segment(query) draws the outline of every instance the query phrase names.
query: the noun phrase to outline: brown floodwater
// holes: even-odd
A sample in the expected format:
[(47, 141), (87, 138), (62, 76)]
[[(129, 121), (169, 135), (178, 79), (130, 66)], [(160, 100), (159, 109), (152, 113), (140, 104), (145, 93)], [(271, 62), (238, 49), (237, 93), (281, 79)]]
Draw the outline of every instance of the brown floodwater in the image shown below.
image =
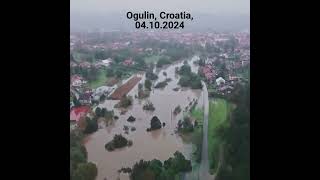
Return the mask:
[[(98, 170), (97, 180), (116, 180), (120, 178), (122, 180), (129, 180), (128, 174), (118, 173), (117, 171), (123, 167), (131, 167), (141, 159), (147, 160), (158, 159), (163, 161), (172, 156), (175, 151), (181, 151), (189, 160), (192, 152), (192, 143), (185, 141), (179, 135), (174, 133), (178, 120), (183, 118), (183, 111), (176, 116), (172, 113), (174, 108), (180, 104), (182, 111), (194, 99), (198, 99), (198, 107), (202, 106), (202, 90), (193, 90), (186, 88), (181, 89), (177, 91), (172, 90), (179, 85), (177, 85), (179, 78), (175, 73), (175, 68), (183, 65), (183, 62), (178, 62), (155, 71), (159, 77), (155, 84), (168, 78), (172, 79), (164, 89), (154, 89), (148, 98), (142, 100), (134, 98), (138, 91), (138, 84), (127, 94), (132, 96), (134, 100), (132, 105), (125, 114), (120, 115), (120, 110), (113, 107), (119, 100), (107, 100), (98, 106), (105, 107), (109, 110), (114, 109), (115, 115), (119, 116), (119, 119), (114, 121), (106, 127), (104, 123), (101, 123), (102, 128), (86, 138), (85, 144), (88, 154), (88, 161), (96, 163)], [(105, 149), (105, 144), (111, 140), (115, 134), (121, 134), (128, 139), (133, 141), (132, 147), (127, 147), (110, 152)], [(161, 122), (167, 123), (164, 128), (147, 133), (146, 129), (150, 126), (150, 121), (153, 116), (158, 116)], [(156, 109), (152, 112), (143, 110), (143, 106), (147, 100), (151, 101)], [(188, 61), (192, 68), (192, 72), (197, 72), (198, 67), (192, 63), (199, 58), (196, 56)], [(136, 122), (126, 122), (130, 114), (136, 118)], [(123, 129), (124, 125), (129, 126), (129, 134), (125, 134)], [(140, 82), (144, 84), (145, 77), (143, 76)], [(136, 131), (130, 131), (131, 127), (135, 127)], [(165, 70), (167, 76), (162, 75)]]

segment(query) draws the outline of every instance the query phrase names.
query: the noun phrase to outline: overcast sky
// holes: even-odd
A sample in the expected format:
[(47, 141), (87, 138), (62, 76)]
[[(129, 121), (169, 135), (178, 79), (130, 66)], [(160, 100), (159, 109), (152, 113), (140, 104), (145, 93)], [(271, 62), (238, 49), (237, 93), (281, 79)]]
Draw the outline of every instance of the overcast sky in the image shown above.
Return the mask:
[(169, 11), (173, 12), (188, 11), (191, 13), (196, 13), (231, 14), (250, 14), (250, 0), (70, 0), (71, 12), (86, 13), (96, 12), (100, 13), (104, 13), (134, 10), (137, 12), (146, 11)]

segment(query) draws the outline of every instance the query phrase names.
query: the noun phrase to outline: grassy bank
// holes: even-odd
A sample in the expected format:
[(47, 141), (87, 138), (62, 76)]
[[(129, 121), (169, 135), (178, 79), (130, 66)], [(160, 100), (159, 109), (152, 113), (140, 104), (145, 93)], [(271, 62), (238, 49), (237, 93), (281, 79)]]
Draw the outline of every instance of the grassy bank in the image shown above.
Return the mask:
[(198, 124), (198, 126), (194, 128), (194, 130), (192, 134), (193, 152), (192, 157), (192, 172), (188, 175), (191, 179), (198, 180), (199, 180), (199, 171), (201, 158), (202, 146), (203, 130), (202, 126), (203, 122), (203, 118), (204, 114), (203, 110), (196, 108), (198, 109), (193, 109), (190, 114), (191, 116), (192, 117), (197, 120)]
[(202, 109), (197, 108), (197, 109), (192, 110), (191, 115), (192, 117), (196, 119), (200, 126), (201, 124), (202, 126), (203, 120), (204, 113)]
[(210, 101), (209, 106), (208, 130), (208, 151), (210, 170), (211, 175), (216, 169), (218, 165), (219, 161), (219, 156), (220, 152), (219, 151), (223, 144), (223, 140), (219, 138), (218, 133), (220, 132), (218, 132), (221, 128), (229, 126), (228, 115), (230, 111), (230, 106), (228, 102), (226, 100), (222, 99), (217, 99)]
[(203, 109), (195, 108), (190, 112), (189, 111), (184, 113), (184, 116), (190, 116), (195, 119), (198, 123), (198, 125), (194, 128), (192, 132), (188, 133), (182, 133), (181, 136), (183, 141), (186, 142), (190, 143), (191, 141), (192, 147), (192, 154), (190, 159), (191, 161), (192, 171), (186, 174), (187, 178), (186, 179), (200, 180), (199, 177), (199, 171), (201, 159), (202, 146), (203, 136), (203, 130), (202, 126), (203, 122), (203, 118), (204, 112), (203, 114)]

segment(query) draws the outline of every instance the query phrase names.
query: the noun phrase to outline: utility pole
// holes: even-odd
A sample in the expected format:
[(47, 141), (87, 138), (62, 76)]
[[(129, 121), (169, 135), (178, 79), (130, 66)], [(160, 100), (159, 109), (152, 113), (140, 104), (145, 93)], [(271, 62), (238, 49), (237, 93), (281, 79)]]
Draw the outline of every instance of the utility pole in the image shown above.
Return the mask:
[(171, 127), (172, 125), (172, 116), (173, 112), (171, 107), (170, 112), (171, 110)]

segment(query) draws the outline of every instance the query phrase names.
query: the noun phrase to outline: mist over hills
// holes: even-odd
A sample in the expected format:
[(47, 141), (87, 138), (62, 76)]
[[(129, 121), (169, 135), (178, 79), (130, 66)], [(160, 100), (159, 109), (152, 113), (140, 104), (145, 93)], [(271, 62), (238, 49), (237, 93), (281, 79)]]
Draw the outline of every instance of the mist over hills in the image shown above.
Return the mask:
[[(136, 30), (135, 27), (134, 21), (126, 18), (126, 12), (110, 13), (103, 14), (95, 13), (85, 14), (81, 13), (71, 12), (70, 17), (70, 26), (71, 32), (76, 32), (99, 31), (132, 31)], [(250, 14), (219, 14), (197, 13), (191, 13), (194, 18), (194, 21), (185, 20), (185, 26), (184, 31), (197, 32), (209, 31), (224, 32), (230, 32), (249, 31), (250, 27)]]

